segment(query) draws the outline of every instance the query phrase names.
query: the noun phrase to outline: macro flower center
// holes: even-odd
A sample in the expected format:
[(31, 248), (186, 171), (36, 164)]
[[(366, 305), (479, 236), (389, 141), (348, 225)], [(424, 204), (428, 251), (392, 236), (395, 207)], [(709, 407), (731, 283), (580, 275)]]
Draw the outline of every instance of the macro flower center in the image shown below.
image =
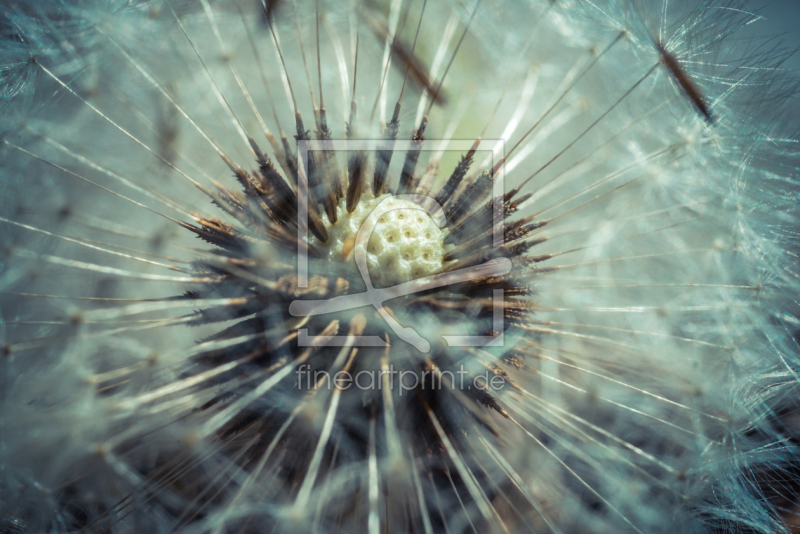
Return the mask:
[[(434, 219), (419, 204), (386, 193), (376, 198), (365, 195), (351, 214), (341, 202), (337, 208), (337, 221), (331, 225), (326, 215), (322, 215), (330, 237), (323, 243), (312, 236), (311, 241), (328, 259), (350, 263), (355, 267), (358, 250), (365, 256), (371, 282), (376, 287), (388, 287), (439, 273), (448, 262), (444, 262), (446, 247), (443, 242), (447, 231), (439, 227)], [(373, 224), (367, 220), (378, 207), (381, 213)], [(363, 233), (359, 239), (359, 230)]]

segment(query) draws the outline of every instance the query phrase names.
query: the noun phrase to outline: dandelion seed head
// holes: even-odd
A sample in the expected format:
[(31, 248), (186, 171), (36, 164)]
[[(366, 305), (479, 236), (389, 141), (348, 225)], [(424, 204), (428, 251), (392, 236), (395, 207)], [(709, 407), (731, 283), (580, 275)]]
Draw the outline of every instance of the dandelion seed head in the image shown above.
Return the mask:
[[(794, 89), (779, 64), (786, 54), (748, 33), (759, 19), (736, 2), (361, 2), (168, 2), (20, 4), (3, 12), (13, 46), (0, 54), (3, 126), (3, 172), (0, 343), (6, 347), (3, 366), (1, 530), (147, 532), (449, 532), (776, 531), (780, 514), (765, 501), (757, 474), (787, 463), (791, 438), (773, 423), (796, 391), (796, 280), (791, 241), (796, 237), (794, 142), (779, 131), (776, 113)], [(292, 306), (331, 306), (366, 289), (355, 259), (363, 252), (377, 290), (432, 276), (447, 283), (371, 305), (294, 315)], [(508, 260), (511, 269), (462, 280), (454, 272)], [(388, 204), (365, 243), (355, 238), (381, 201)], [(374, 148), (336, 151), (329, 142), (374, 141)], [(301, 221), (301, 198), (308, 199), (308, 221)], [(302, 144), (318, 144), (303, 162)], [(458, 335), (482, 342), (455, 345)], [(428, 210), (441, 207), (444, 225)], [(398, 200), (409, 193), (429, 200)]]

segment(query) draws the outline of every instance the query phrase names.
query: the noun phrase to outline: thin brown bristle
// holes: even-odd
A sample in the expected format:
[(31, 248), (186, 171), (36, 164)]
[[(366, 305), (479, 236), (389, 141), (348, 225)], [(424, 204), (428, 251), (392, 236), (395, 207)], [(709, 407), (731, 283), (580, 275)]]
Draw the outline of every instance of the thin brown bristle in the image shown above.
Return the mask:
[(273, 20), (277, 15), (280, 10), (282, 4), (284, 3), (283, 0), (262, 0), (262, 10), (265, 18), (264, 21), (268, 24), (272, 24)]
[(367, 25), (380, 42), (390, 42), (390, 51), (395, 64), (405, 72), (414, 84), (429, 94), (435, 103), (442, 106), (446, 105), (448, 101), (448, 95), (442, 90), (437, 91), (428, 69), (424, 64), (414, 53), (414, 46), (410, 47), (396, 35), (394, 39), (390, 41), (389, 37), (389, 28), (384, 22), (372, 16), (367, 12), (362, 12), (362, 19), (366, 20)]
[(427, 108), (426, 115), (429, 115), (434, 104), (441, 93), (444, 81), (450, 69), (454, 62), (455, 58), (463, 43), (472, 22), (479, 9), (482, 0), (477, 0), (477, 1), (471, 15), (466, 24), (457, 44), (441, 78), (431, 96), (431, 100)]
[(240, 253), (247, 249), (247, 238), (237, 232), (230, 226), (215, 218), (198, 218), (199, 227), (183, 222), (178, 223), (183, 227), (193, 232), (200, 238), (211, 244), (215, 245), (234, 253)]

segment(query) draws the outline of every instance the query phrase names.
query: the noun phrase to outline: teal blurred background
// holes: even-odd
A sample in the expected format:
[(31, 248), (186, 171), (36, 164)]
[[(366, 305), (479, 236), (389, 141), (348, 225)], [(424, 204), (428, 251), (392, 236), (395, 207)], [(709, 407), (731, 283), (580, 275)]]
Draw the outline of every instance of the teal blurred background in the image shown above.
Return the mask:
[[(772, 31), (770, 33), (776, 32), (782, 34), (788, 46), (795, 48), (800, 47), (800, 0), (773, 0), (762, 9), (757, 12), (763, 16)], [(800, 70), (800, 51), (797, 51), (787, 62), (787, 67)]]

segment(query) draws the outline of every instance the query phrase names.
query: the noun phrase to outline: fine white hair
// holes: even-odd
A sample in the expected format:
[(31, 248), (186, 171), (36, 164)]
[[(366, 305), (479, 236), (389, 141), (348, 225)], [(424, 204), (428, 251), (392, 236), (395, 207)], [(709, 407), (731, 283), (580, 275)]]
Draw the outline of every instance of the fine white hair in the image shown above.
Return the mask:
[[(787, 119), (793, 112), (798, 77), (783, 64), (792, 55), (745, 0), (345, 0), (255, 2), (248, 0), (21, 0), (0, 4), (0, 515), (1, 532), (642, 532), (787, 532), (797, 522), (798, 358), (798, 139)], [(506, 284), (504, 344), (452, 349), (441, 337), (498, 333), (484, 305), (499, 279), (487, 278), (458, 301), (423, 292), (385, 312), (434, 346), (426, 355), (408, 346), (371, 307), (313, 318), (289, 316), (284, 302), (362, 291), (363, 281), (348, 259), (346, 233), (330, 258), (312, 261), (308, 288), (293, 278), (297, 250), (312, 250), (319, 237), (301, 237), (274, 206), (266, 168), (302, 193), (304, 173), (291, 166), (297, 138), (388, 140), (393, 127), (398, 141), (427, 143), (410, 170), (405, 148), (386, 163), (386, 191), (400, 194), (404, 176), (442, 204), (452, 224), (437, 257), (443, 271), (471, 261), (494, 227), (466, 214), (507, 193), (505, 249), (514, 266)], [(423, 370), (436, 376), (456, 367), (474, 381), (428, 393), (423, 385), (344, 389), (302, 374), (306, 363), (334, 371)], [(326, 191), (311, 174), (312, 211), (326, 211)], [(363, 333), (390, 340), (386, 347), (357, 347), (352, 337)], [(346, 176), (355, 150), (327, 157)], [(479, 375), (501, 379), (502, 386), (476, 393)], [(368, 152), (369, 183), (385, 156)], [(323, 351), (315, 342), (335, 333), (344, 341)], [(449, 191), (445, 182), (462, 163), (468, 169)], [(474, 196), (482, 178), (502, 192)], [(452, 142), (479, 147), (469, 160)], [(298, 344), (307, 330), (319, 336), (308, 347)]]

